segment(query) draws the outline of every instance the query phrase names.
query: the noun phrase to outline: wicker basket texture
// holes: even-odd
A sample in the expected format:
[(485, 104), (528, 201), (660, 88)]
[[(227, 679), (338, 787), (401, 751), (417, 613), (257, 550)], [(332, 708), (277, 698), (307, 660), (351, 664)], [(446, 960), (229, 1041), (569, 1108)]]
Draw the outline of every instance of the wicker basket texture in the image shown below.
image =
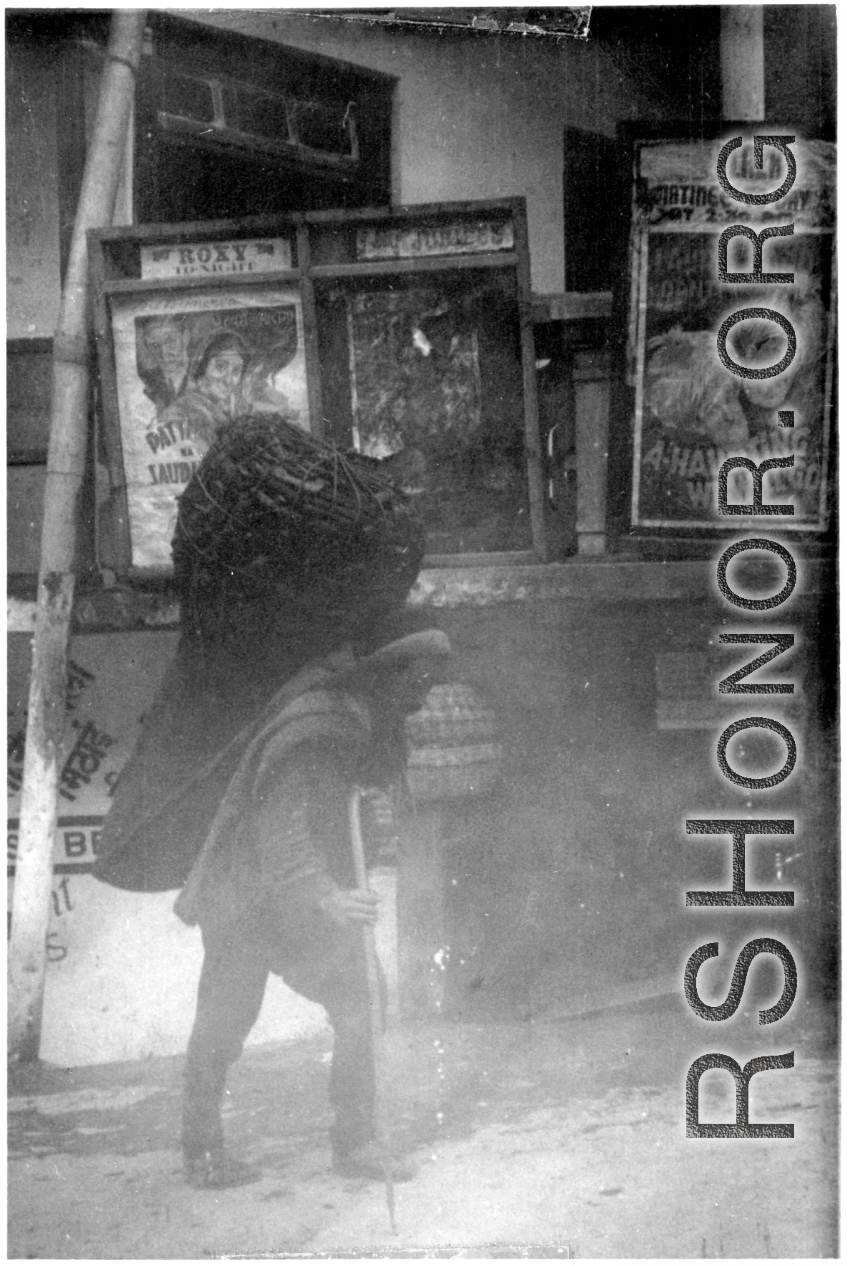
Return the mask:
[(409, 749), (407, 776), (410, 793), (416, 799), (426, 801), (457, 798), (483, 794), (493, 789), (500, 777), (503, 751), (498, 740), (495, 714), (474, 687), (461, 683), (442, 683), (431, 688), (422, 708), (406, 720), (406, 732)]
[(390, 607), (402, 602), (415, 580), (423, 555), (423, 529), (406, 495), (379, 470), (379, 464), (316, 439), (278, 415), (242, 417), (221, 430), (180, 499), (173, 553), (178, 587), (187, 605), (232, 605), (282, 591), (294, 602), (312, 603), (327, 612), (356, 603)]

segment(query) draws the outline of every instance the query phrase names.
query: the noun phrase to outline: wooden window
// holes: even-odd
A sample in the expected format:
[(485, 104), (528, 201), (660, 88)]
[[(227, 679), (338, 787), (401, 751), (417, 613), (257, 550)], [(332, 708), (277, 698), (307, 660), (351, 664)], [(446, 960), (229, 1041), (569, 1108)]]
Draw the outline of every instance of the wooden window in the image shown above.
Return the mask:
[(393, 78), (348, 64), (161, 14), (151, 15), (151, 40), (139, 74), (135, 143), (135, 218), (140, 224), (222, 219), (309, 209), (387, 205), (390, 199), (391, 114)]

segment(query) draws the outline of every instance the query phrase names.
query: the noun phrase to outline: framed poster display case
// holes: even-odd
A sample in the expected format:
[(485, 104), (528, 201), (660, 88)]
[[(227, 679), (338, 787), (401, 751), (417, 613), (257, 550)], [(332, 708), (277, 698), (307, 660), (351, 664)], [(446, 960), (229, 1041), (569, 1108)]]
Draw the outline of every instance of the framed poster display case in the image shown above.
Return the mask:
[(427, 529), (429, 565), (543, 561), (546, 557), (524, 200), (507, 200), (369, 211), (319, 212), (221, 222), (98, 230), (89, 235), (101, 386), (102, 435), (110, 492), (101, 520), (99, 560), (125, 578), (167, 577), (178, 499), (220, 426), (253, 412), (275, 413), (344, 450), (355, 450), (388, 466), (417, 501)]
[[(739, 455), (755, 462), (793, 457), (793, 466), (770, 469), (764, 476), (763, 501), (793, 503), (794, 515), (780, 515), (779, 530), (822, 535), (827, 529), (832, 501), (830, 416), (832, 407), (834, 275), (833, 260), (835, 152), (832, 143), (795, 138), (797, 173), (792, 189), (776, 203), (754, 206), (732, 198), (722, 187), (717, 176), (717, 159), (728, 138), (743, 136), (744, 148), (729, 156), (726, 175), (747, 194), (778, 189), (787, 171), (778, 149), (766, 145), (764, 167), (757, 171), (752, 160), (752, 134), (788, 133), (788, 129), (749, 123), (722, 125), (711, 136), (692, 138), (629, 128), (622, 147), (630, 162), (631, 226), (628, 259), (628, 293), (618, 306), (625, 323), (626, 380), (623, 392), (629, 435), (618, 417), (618, 449), (628, 442), (631, 478), (628, 506), (619, 501), (621, 529), (637, 536), (705, 538), (728, 523), (718, 515), (717, 474), (725, 459)], [(721, 363), (717, 346), (718, 329), (731, 314), (751, 307), (776, 312), (796, 331), (796, 352), (786, 371), (754, 380), (735, 374)], [(727, 335), (727, 351), (736, 364), (758, 369), (777, 364), (786, 352), (787, 337), (773, 320), (738, 321)], [(750, 275), (754, 266), (752, 232), (792, 224), (792, 233), (764, 238), (764, 284), (721, 282), (718, 267), (719, 240), (729, 225), (746, 227), (727, 242), (727, 270)], [(728, 503), (750, 503), (750, 476), (746, 470), (733, 470), (729, 476)], [(732, 526), (743, 530), (761, 520), (733, 515)], [(768, 274), (794, 275), (792, 284), (768, 281)], [(780, 411), (794, 410), (794, 426), (782, 425)]]

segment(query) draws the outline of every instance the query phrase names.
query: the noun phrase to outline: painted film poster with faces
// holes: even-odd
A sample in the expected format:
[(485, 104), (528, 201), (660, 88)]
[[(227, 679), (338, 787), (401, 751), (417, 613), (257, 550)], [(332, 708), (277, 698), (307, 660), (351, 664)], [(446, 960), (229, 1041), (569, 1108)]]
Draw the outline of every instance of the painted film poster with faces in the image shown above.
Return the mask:
[[(717, 474), (726, 457), (744, 456), (756, 462), (793, 456), (795, 464), (764, 474), (763, 501), (794, 504), (794, 516), (780, 516), (780, 530), (824, 530), (827, 515), (832, 338), (835, 146), (799, 138), (792, 147), (798, 168), (794, 185), (778, 202), (756, 206), (731, 199), (717, 180), (717, 160), (726, 137), (712, 142), (642, 142), (636, 150), (631, 251), (628, 363), (629, 383), (635, 392), (632, 525), (644, 528), (710, 528), (718, 525)], [(797, 354), (783, 373), (770, 378), (749, 379), (729, 371), (718, 358), (717, 332), (725, 319), (742, 308), (768, 308), (784, 316), (796, 333)], [(722, 231), (734, 224), (754, 230), (794, 224), (794, 234), (764, 241), (762, 272), (795, 274), (793, 284), (721, 284), (718, 274), (718, 244)], [(755, 369), (776, 365), (787, 352), (787, 336), (774, 321), (747, 320), (734, 324), (727, 338), (727, 352), (737, 364)], [(766, 146), (763, 169), (753, 167), (752, 128), (744, 146), (729, 157), (726, 176), (743, 193), (766, 193), (779, 188), (786, 176), (785, 160), (775, 148)], [(753, 272), (753, 242), (737, 234), (728, 242), (728, 272)], [(728, 483), (728, 503), (751, 503), (750, 474), (734, 469)], [(794, 410), (794, 428), (779, 426), (780, 410)], [(756, 521), (738, 515), (736, 526)]]
[(273, 284), (171, 294), (116, 296), (111, 307), (120, 428), (133, 566), (156, 569), (169, 568), (179, 497), (220, 428), (239, 416), (263, 412), (279, 413), (308, 431), (309, 417), (301, 300), (296, 287)]

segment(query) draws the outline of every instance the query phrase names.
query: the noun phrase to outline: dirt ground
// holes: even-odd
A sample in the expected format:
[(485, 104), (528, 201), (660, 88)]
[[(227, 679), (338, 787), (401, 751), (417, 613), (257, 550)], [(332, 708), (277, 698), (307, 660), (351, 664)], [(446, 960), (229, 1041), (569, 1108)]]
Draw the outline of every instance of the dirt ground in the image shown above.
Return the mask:
[[(513, 1024), (392, 1024), (388, 1042), (394, 1138), (420, 1165), (417, 1179), (397, 1188), (397, 1234), (391, 1234), (383, 1186), (338, 1178), (329, 1171), (327, 1081), (331, 1037), (249, 1049), (231, 1074), (226, 1125), (233, 1152), (263, 1166), (263, 1179), (253, 1186), (220, 1192), (192, 1190), (180, 1180), (178, 1142), (181, 1058), (68, 1070), (44, 1066), (16, 1071), (10, 1078), (9, 1258), (200, 1259), (221, 1256), (405, 1256), (646, 1258), (788, 1258), (837, 1256), (837, 1065), (832, 1033), (822, 1006), (797, 1004), (771, 1037), (764, 1028), (753, 1033), (756, 1051), (735, 1047), (744, 1056), (795, 1050), (795, 1069), (756, 1075), (751, 1085), (751, 1121), (793, 1121), (794, 1140), (690, 1140), (685, 1137), (683, 1082), (691, 1060), (709, 1050), (732, 1049), (694, 1022), (682, 999), (671, 996), (578, 1019)], [(727, 1074), (709, 1073), (701, 1085), (701, 1120), (732, 1120), (731, 1083)]]

